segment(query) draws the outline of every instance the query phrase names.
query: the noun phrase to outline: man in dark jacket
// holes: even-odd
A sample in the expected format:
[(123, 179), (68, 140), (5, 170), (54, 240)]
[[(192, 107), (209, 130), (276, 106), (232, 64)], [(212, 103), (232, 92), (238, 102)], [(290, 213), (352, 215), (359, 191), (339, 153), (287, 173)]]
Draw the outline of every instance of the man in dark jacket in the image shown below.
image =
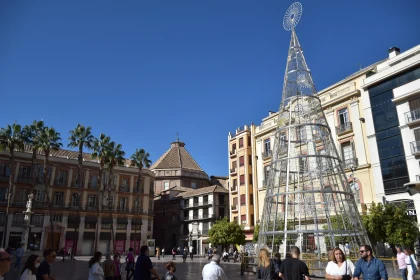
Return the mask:
[(279, 276), (281, 264), (282, 262), (280, 258), (281, 257), (280, 253), (276, 252), (278, 253), (275, 253), (273, 261), (275, 272), (275, 278), (273, 279), (278, 280), (282, 279)]
[(133, 280), (151, 280), (152, 278), (152, 273), (157, 280), (161, 280), (160, 279), (156, 271), (153, 267), (152, 263), (148, 255), (149, 254), (149, 250), (148, 246), (145, 245), (140, 248), (140, 255), (137, 259)]

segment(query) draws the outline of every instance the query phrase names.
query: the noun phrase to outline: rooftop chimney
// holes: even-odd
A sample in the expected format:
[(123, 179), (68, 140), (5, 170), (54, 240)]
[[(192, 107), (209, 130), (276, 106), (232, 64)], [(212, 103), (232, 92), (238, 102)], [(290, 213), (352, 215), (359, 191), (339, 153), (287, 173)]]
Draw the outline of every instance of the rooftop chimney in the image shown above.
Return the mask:
[(400, 54), (400, 49), (396, 47), (393, 47), (388, 50), (390, 60), (391, 59), (395, 57)]

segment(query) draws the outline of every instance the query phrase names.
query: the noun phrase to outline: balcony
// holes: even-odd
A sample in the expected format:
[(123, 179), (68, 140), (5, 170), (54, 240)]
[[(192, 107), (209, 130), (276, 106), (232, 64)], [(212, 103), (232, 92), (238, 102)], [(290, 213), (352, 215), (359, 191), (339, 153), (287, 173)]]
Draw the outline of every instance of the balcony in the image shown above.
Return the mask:
[(56, 179), (55, 181), (54, 179), (54, 185), (57, 186), (66, 186), (66, 181), (65, 179), (61, 179), (60, 181), (60, 179)]
[(73, 181), (71, 185), (71, 187), (78, 188), (82, 185), (78, 182), (76, 181)]
[(207, 219), (211, 219), (215, 218), (215, 215), (213, 214), (205, 214), (201, 215), (193, 215), (192, 217), (188, 216), (190, 217), (184, 217), (184, 220), (187, 221), (198, 220)]
[(270, 150), (266, 151), (262, 154), (264, 160), (270, 158), (271, 158), (272, 155), (272, 151)]
[(122, 213), (128, 213), (129, 211), (128, 207), (124, 207), (120, 208), (116, 208), (118, 209), (115, 211)]
[(336, 126), (336, 131), (337, 135), (341, 135), (346, 133), (351, 132), (353, 131), (352, 124), (351, 122), (346, 122), (348, 123), (339, 124), (341, 125)]
[(18, 182), (21, 183), (31, 184), (32, 182), (32, 178), (20, 177), (18, 177)]
[(120, 188), (120, 192), (130, 192), (130, 189), (128, 185), (121, 185)]
[(64, 208), (65, 204), (62, 202), (54, 202), (52, 207), (55, 208)]
[(231, 192), (233, 193), (237, 193), (238, 190), (236, 186), (232, 186), (231, 188)]
[(343, 162), (344, 168), (353, 168), (351, 167), (356, 168), (358, 166), (358, 162), (357, 158), (353, 158), (349, 159), (345, 159)]
[(205, 201), (199, 202), (188, 203), (190, 204), (186, 203), (184, 204), (184, 208), (188, 208), (204, 206), (212, 205), (213, 203), (213, 201), (209, 200)]
[(236, 168), (232, 168), (231, 170), (230, 168), (230, 174), (233, 175), (237, 173), (237, 169)]
[(34, 201), (33, 204), (35, 207), (47, 207), (48, 205), (49, 204), (45, 201)]
[(87, 205), (87, 210), (94, 211), (92, 210), (96, 210), (96, 206), (94, 205), (89, 205), (88, 207)]
[(415, 110), (408, 112), (405, 113), (406, 124), (409, 126), (413, 126), (420, 123), (420, 109), (415, 109)]
[(237, 205), (232, 205), (231, 207), (231, 211), (238, 211), (238, 209)]
[(414, 156), (420, 156), (420, 141), (414, 141), (410, 143), (411, 151)]
[(236, 149), (232, 151), (230, 151), (230, 157), (232, 158), (236, 156), (237, 154)]

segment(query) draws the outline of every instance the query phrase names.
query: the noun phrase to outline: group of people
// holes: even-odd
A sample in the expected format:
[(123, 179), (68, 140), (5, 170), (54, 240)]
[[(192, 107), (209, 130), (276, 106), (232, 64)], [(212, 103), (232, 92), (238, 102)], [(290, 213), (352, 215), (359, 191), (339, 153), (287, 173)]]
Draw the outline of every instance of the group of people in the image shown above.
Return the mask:
[[(374, 257), (372, 248), (368, 245), (362, 245), (359, 250), (360, 258), (355, 264), (346, 258), (346, 256), (340, 248), (336, 248), (331, 252), (329, 261), (325, 269), (326, 280), (358, 280), (363, 274), (363, 279), (368, 280), (388, 280), (388, 276), (386, 268), (382, 261)], [(283, 261), (280, 260), (280, 253), (275, 253), (273, 261), (269, 257), (269, 253), (268, 248), (262, 248), (259, 253), (259, 261), (257, 271), (257, 279), (272, 280), (277, 280), (281, 278), (284, 280), (301, 280), (303, 276), (306, 280), (310, 280), (309, 271), (307, 266), (304, 262), (300, 260), (300, 249), (293, 245)], [(397, 248), (400, 255), (397, 255), (398, 261), (402, 265), (400, 268), (403, 276), (403, 280), (413, 280), (417, 264), (413, 255), (410, 250), (406, 249), (406, 255), (401, 255), (401, 248)], [(409, 274), (405, 277), (407, 270)]]

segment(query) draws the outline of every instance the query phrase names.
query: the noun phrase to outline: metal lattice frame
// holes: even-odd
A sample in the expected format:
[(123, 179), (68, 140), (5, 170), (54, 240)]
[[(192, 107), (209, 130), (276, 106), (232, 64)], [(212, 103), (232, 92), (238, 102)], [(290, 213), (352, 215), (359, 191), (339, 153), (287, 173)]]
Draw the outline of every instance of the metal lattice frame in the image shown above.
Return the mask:
[[(356, 253), (360, 244), (370, 244), (367, 234), (362, 224), (353, 193), (350, 187), (343, 168), (342, 162), (335, 146), (319, 99), (316, 95), (316, 90), (297, 37), (294, 28), (298, 22), (288, 25), (292, 31), (277, 128), (275, 134), (275, 140), (260, 230), (258, 246), (268, 246), (272, 252), (281, 252), (284, 256), (291, 246), (299, 246), (302, 252), (308, 252), (317, 257), (327, 253), (330, 249), (339, 246), (347, 253)], [(290, 8), (300, 6), (295, 3)], [(301, 9), (297, 13), (301, 16)], [(287, 13), (285, 18), (291, 14)]]

